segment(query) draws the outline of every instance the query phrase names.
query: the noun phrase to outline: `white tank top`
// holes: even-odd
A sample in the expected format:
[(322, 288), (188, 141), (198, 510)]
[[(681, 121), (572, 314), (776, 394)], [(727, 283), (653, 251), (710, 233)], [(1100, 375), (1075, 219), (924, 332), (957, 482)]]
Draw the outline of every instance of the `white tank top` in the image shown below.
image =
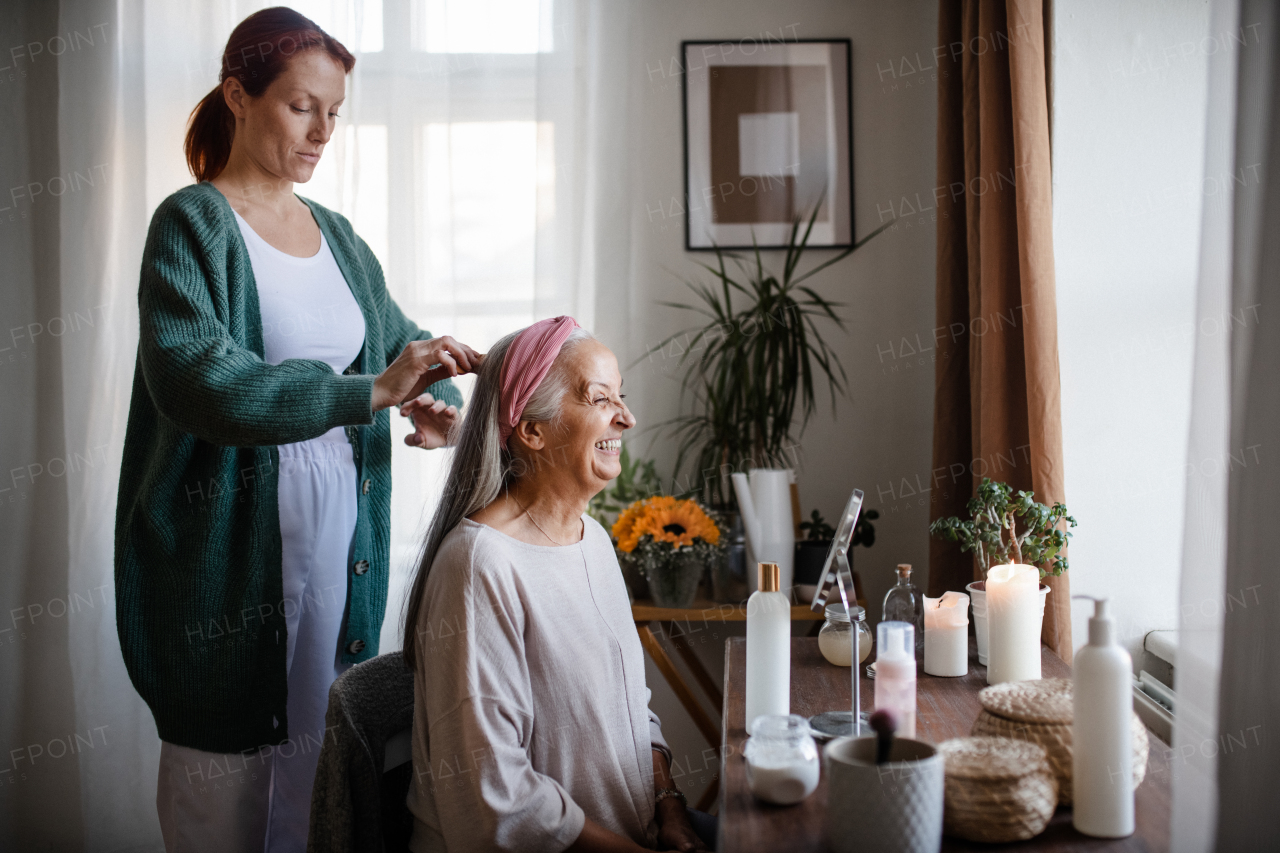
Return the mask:
[[(263, 240), (239, 214), (234, 214), (249, 255), (258, 293), (263, 332), (264, 360), (271, 364), (279, 364), (288, 359), (310, 359), (325, 362), (336, 372), (341, 372), (356, 359), (364, 342), (365, 326), (362, 314), (322, 232), (320, 250), (311, 257), (299, 258), (280, 251)], [(348, 442), (343, 427), (337, 426), (321, 436), (319, 440)]]

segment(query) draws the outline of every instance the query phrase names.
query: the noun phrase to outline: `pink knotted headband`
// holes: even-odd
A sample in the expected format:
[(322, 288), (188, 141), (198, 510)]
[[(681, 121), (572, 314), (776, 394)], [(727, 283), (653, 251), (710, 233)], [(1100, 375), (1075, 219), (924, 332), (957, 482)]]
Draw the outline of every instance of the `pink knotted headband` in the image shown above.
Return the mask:
[(565, 342), (578, 325), (572, 317), (564, 315), (537, 321), (519, 333), (506, 350), (500, 377), (499, 427), (501, 443), (505, 446), (534, 392), (545, 378)]

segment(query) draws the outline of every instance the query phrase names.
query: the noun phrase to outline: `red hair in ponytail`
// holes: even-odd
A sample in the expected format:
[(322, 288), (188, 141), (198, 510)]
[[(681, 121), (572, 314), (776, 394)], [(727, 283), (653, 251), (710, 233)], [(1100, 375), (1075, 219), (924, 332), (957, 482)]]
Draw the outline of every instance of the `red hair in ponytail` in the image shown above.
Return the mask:
[(236, 77), (250, 96), (257, 97), (282, 73), (288, 61), (295, 55), (306, 50), (323, 49), (349, 73), (355, 65), (355, 58), (342, 44), (319, 28), (313, 21), (288, 7), (273, 7), (251, 14), (233, 30), (224, 49), (218, 86), (203, 98), (191, 113), (184, 148), (188, 165), (197, 182), (212, 180), (222, 172), (228, 161), (235, 129), (234, 116), (225, 101), (221, 84), (229, 77)]

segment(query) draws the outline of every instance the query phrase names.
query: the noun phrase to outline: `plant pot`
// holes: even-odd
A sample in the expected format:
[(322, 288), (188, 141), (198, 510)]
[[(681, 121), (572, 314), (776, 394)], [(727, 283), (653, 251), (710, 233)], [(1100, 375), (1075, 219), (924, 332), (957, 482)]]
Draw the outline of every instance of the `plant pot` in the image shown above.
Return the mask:
[(624, 580), (630, 591), (633, 600), (645, 600), (651, 598), (650, 586), (644, 572), (637, 559), (630, 555), (618, 550), (617, 555)]
[(746, 575), (746, 554), (745, 537), (740, 514), (729, 509), (721, 509), (718, 514), (724, 522), (721, 527), (721, 544), (725, 545), (723, 556), (711, 565), (711, 599), (719, 603), (733, 603), (741, 601)]
[(669, 608), (686, 608), (691, 606), (696, 597), (698, 586), (705, 568), (705, 562), (692, 552), (675, 552), (667, 560), (657, 561), (647, 567), (649, 587), (655, 606)]
[(794, 584), (796, 601), (801, 604), (809, 604), (817, 592), (817, 587), (826, 558), (833, 540), (799, 540), (796, 544), (794, 562)]
[[(973, 619), (978, 649), (979, 663), (985, 667), (988, 662), (988, 629), (985, 590), (985, 581), (978, 581), (967, 585), (965, 590), (969, 593), (973, 611)], [(1048, 586), (1042, 583), (1039, 588), (1039, 610), (1042, 621), (1047, 596), (1050, 590)]]
[(794, 570), (794, 584), (799, 585), (816, 585), (819, 580), (826, 556), (832, 544), (832, 540), (801, 540), (796, 543)]

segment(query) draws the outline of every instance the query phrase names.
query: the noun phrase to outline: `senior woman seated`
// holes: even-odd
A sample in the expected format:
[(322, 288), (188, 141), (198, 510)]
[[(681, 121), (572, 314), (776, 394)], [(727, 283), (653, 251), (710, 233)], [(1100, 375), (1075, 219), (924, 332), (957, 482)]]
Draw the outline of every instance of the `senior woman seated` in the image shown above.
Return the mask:
[(715, 818), (687, 809), (669, 774), (670, 755), (656, 715), (649, 710), (643, 654), (610, 538), (599, 524), (584, 514), (589, 500), (620, 472), (620, 437), (636, 422), (624, 403), (615, 355), (567, 316), (535, 324), (498, 342), (485, 358), (460, 432), (446, 490), (431, 526), (406, 618), (405, 657), (415, 672), (415, 712), (412, 739), (414, 778), (407, 803), (415, 818), (412, 851), (634, 851), (642, 849), (706, 850), (714, 842)]

